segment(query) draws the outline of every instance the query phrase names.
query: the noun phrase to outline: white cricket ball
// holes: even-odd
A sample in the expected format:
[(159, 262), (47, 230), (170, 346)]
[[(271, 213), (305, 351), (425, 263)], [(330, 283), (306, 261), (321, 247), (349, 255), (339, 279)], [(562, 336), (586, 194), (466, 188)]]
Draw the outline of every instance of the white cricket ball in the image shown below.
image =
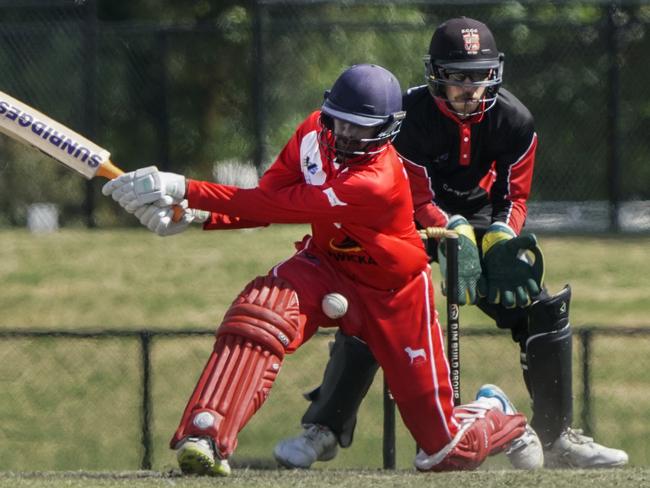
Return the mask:
[(332, 319), (337, 319), (342, 317), (346, 314), (348, 307), (348, 300), (342, 295), (338, 293), (329, 293), (324, 296), (322, 300), (322, 310), (326, 316)]

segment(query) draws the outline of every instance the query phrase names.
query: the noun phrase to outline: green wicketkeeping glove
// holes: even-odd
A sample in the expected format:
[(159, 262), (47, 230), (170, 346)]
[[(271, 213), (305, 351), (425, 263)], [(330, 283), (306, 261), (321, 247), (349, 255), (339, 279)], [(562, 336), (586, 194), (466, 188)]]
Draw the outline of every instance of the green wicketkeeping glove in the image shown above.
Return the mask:
[[(501, 303), (505, 308), (524, 307), (530, 304), (533, 298), (540, 293), (543, 281), (544, 269), (543, 256), (534, 234), (523, 234), (517, 237), (514, 231), (505, 223), (495, 222), (489, 226), (482, 240), (483, 261), (485, 273), (478, 282), (478, 292), (481, 297), (487, 297), (488, 302), (494, 304)], [(526, 251), (532, 252), (534, 259), (530, 259)]]
[[(477, 300), (477, 283), (481, 275), (481, 268), (479, 252), (477, 246), (474, 231), (472, 227), (465, 218), (459, 215), (454, 215), (450, 220), (446, 228), (454, 231), (459, 235), (458, 242), (458, 305), (475, 304)], [(446, 280), (447, 273), (446, 246), (446, 241), (442, 241), (440, 247), (439, 264), (443, 280)], [(447, 286), (442, 286), (443, 294), (446, 294)]]

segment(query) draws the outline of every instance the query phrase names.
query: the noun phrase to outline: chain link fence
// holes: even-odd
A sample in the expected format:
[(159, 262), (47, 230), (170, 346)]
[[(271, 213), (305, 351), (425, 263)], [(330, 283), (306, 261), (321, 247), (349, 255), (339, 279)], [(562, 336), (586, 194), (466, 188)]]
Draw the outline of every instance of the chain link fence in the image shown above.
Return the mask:
[[(4, 394), (0, 450), (0, 470), (122, 470), (145, 469), (168, 470), (177, 467), (168, 442), (211, 349), (214, 330), (165, 331), (42, 332), (0, 331), (0, 355), (4, 365), (0, 382)], [(650, 329), (610, 329), (584, 327), (575, 330), (574, 353), (574, 424), (603, 443), (628, 450), (632, 466), (650, 466), (650, 451), (646, 441), (650, 433), (650, 381), (645, 373), (650, 365), (645, 353), (650, 345)], [(275, 467), (271, 452), (277, 440), (299, 433), (299, 421), (307, 405), (300, 394), (316, 386), (327, 358), (327, 342), (334, 338), (321, 332), (287, 360), (267, 402), (241, 434), (233, 462), (234, 466)], [(353, 445), (325, 466), (335, 468), (410, 468), (416, 448), (412, 438), (386, 402), (380, 372), (362, 406)], [(504, 331), (463, 328), (461, 346), (462, 396), (470, 400), (482, 381), (501, 384), (521, 410), (530, 416), (529, 400), (520, 374), (512, 369), (519, 350)], [(508, 467), (504, 459), (494, 459), (488, 465)]]
[[(263, 169), (276, 155), (298, 122), (319, 104), (323, 93), (344, 67), (357, 62), (375, 62), (394, 70), (404, 87), (423, 84), (423, 57), (434, 28), (447, 17), (465, 15), (479, 18), (490, 25), (506, 58), (505, 84), (532, 110), (541, 139), (529, 220), (530, 228), (566, 231), (650, 231), (650, 166), (646, 165), (650, 151), (644, 136), (650, 114), (647, 53), (649, 49), (650, 4), (646, 1), (522, 2), (377, 1), (351, 2), (261, 0), (252, 3), (204, 2), (208, 11), (201, 16), (192, 9), (175, 10), (166, 3), (135, 20), (114, 15), (109, 2), (95, 1), (0, 1), (0, 72), (3, 90), (67, 124), (112, 151), (116, 163), (126, 170), (154, 163), (163, 168), (210, 180), (217, 164), (234, 160)], [(51, 202), (59, 206), (61, 225), (133, 224), (97, 192), (97, 183), (88, 183), (36, 153), (3, 138), (0, 142), (0, 226), (24, 226), (30, 203)]]

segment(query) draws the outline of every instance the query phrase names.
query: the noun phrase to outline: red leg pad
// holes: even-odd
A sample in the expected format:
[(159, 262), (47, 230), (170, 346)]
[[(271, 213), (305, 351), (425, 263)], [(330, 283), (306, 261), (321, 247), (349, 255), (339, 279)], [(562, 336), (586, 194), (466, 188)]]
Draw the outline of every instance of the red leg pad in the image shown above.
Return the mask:
[[(524, 433), (527, 419), (521, 414), (507, 415), (495, 408), (486, 412), (485, 416), (471, 421), (471, 425), (465, 425), (460, 438), (456, 444), (438, 464), (432, 466), (430, 470), (435, 472), (463, 470), (473, 470), (479, 467), (489, 455), (497, 454), (507, 449), (512, 441)], [(455, 409), (455, 415), (464, 408), (462, 406)]]
[(186, 407), (180, 425), (170, 443), (172, 448), (186, 436), (208, 436), (213, 438), (219, 454), (223, 459), (228, 458), (236, 448), (238, 433), (264, 402), (279, 371), (287, 347), (300, 332), (299, 306), (297, 294), (286, 281), (270, 276), (258, 278), (251, 282), (232, 304), (217, 332), (214, 349), (200, 377), (197, 385)]
[(498, 410), (494, 409), (487, 413), (486, 418), (490, 425), (490, 443), (491, 447), (489, 455), (497, 454), (506, 450), (514, 440), (524, 434), (527, 422), (526, 418), (523, 414), (507, 415)]

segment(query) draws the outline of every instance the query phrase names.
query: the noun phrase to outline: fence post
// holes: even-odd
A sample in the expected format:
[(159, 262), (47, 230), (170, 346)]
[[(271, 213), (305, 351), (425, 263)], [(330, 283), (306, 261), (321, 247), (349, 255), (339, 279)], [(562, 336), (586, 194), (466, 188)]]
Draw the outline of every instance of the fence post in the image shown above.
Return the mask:
[(584, 431), (588, 435), (593, 435), (592, 397), (591, 392), (591, 370), (592, 342), (593, 332), (590, 328), (580, 329), (579, 335), (581, 344), (582, 356), (582, 399), (583, 399), (581, 415), (581, 421)]
[(157, 157), (157, 163), (160, 169), (166, 171), (170, 171), (170, 156), (171, 152), (170, 145), (171, 135), (169, 105), (170, 92), (169, 75), (169, 43), (168, 38), (169, 34), (167, 28), (160, 28), (156, 34), (156, 49), (158, 58), (157, 81), (157, 88), (158, 92), (157, 101), (154, 105), (156, 131), (158, 152)]
[(607, 89), (608, 87), (608, 109), (607, 113), (609, 149), (607, 173), (608, 184), (610, 220), (610, 232), (620, 232), (620, 216), (621, 172), (622, 174), (621, 153), (620, 112), (620, 94), (621, 90), (620, 75), (621, 54), (620, 39), (620, 24), (619, 5), (613, 3), (604, 7), (607, 20), (606, 34), (608, 50), (608, 58), (609, 64)]
[(386, 469), (394, 470), (396, 466), (396, 454), (395, 411), (395, 404), (384, 377), (383, 396), (383, 405), (384, 409), (383, 426), (383, 468)]
[(251, 77), (252, 83), (251, 88), (253, 104), (254, 151), (253, 160), (255, 166), (259, 172), (266, 160), (266, 145), (265, 141), (266, 133), (266, 102), (266, 87), (267, 83), (265, 71), (265, 62), (263, 36), (263, 25), (264, 7), (261, 3), (261, 0), (253, 0), (252, 38), (253, 36), (252, 49)]
[[(97, 105), (97, 83), (96, 76), (98, 24), (96, 0), (87, 0), (83, 29), (84, 44), (83, 57), (84, 61), (83, 78), (83, 98), (82, 102), (84, 111), (83, 122), (83, 133), (92, 141), (96, 135)], [(95, 184), (90, 180), (85, 182), (85, 194), (84, 211), (87, 228), (96, 228), (95, 211)]]
[(150, 352), (152, 333), (143, 329), (139, 334), (141, 350), (142, 370), (142, 381), (141, 440), (143, 448), (143, 456), (141, 462), (140, 468), (144, 470), (150, 470), (152, 466), (152, 444), (151, 425), (152, 411), (151, 388), (151, 361)]

